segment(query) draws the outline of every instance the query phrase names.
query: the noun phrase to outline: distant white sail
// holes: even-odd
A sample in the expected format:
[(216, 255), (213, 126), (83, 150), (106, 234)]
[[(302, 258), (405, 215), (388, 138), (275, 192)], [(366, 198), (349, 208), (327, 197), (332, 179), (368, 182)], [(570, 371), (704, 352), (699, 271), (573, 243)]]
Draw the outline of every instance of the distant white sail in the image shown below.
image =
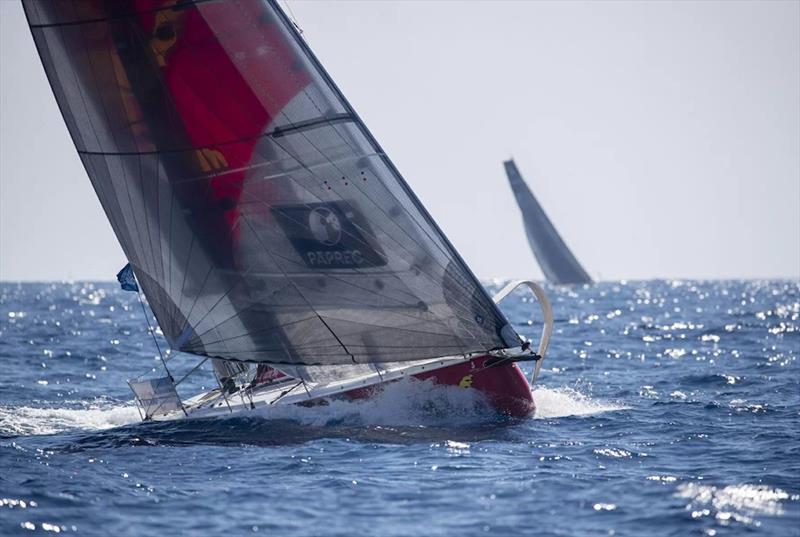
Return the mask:
[(574, 284), (593, 283), (591, 279), (564, 242), (520, 174), (513, 160), (504, 161), (504, 166), (513, 192), (522, 213), (526, 234), (531, 248), (548, 281), (555, 284)]

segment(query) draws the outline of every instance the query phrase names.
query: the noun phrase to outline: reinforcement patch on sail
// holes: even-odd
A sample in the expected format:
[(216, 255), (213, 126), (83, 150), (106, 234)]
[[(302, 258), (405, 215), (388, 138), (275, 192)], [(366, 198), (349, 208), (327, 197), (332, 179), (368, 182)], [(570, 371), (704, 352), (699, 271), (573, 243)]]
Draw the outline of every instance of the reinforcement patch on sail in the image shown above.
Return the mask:
[(548, 281), (557, 284), (579, 284), (592, 282), (590, 277), (577, 260), (565, 243), (520, 174), (513, 160), (504, 161), (504, 167), (511, 187), (521, 211), (528, 242)]
[(167, 339), (178, 350), (234, 360), (302, 365), (405, 361), (473, 352), (508, 346), (499, 335), (506, 321), (275, 3), (261, 0), (195, 1), (153, 0), (24, 0), (24, 7), (44, 66), (69, 130), (107, 216)]

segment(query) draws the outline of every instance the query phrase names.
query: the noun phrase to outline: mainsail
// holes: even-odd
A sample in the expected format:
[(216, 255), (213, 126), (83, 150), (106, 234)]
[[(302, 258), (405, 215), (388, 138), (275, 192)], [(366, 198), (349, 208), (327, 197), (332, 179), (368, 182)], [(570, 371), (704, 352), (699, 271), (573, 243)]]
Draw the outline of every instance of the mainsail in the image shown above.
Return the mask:
[(512, 190), (522, 213), (526, 235), (530, 246), (547, 280), (552, 283), (559, 284), (575, 284), (592, 283), (591, 279), (564, 242), (520, 174), (513, 160), (504, 161), (504, 166)]
[(72, 138), (108, 218), (165, 335), (173, 349), (229, 360), (283, 364), (293, 372), (324, 366), (394, 362), (480, 352), (519, 344), (518, 337), (274, 1), (270, 0), (22, 0), (44, 67)]

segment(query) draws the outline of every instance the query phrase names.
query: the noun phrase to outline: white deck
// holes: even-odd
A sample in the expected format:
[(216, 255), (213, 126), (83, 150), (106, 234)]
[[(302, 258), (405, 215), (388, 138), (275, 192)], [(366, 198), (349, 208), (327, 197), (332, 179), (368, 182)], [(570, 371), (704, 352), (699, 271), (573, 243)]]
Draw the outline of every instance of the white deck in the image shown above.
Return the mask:
[(369, 387), (420, 373), (439, 369), (467, 361), (480, 355), (471, 355), (407, 362), (392, 368), (381, 368), (370, 374), (344, 380), (327, 383), (311, 383), (292, 378), (249, 389), (244, 389), (223, 396), (220, 389), (210, 390), (183, 401), (184, 411), (179, 410), (153, 416), (153, 420), (168, 420), (188, 418), (201, 418), (243, 413), (274, 405), (287, 405), (309, 403), (316, 400), (345, 393), (352, 390)]

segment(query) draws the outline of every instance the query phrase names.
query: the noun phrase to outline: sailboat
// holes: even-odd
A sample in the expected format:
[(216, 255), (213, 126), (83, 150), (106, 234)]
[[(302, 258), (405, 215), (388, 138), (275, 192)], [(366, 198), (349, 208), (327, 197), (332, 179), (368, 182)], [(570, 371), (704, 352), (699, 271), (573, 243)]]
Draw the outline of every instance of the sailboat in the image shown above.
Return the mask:
[[(22, 0), (42, 63), (69, 131), (107, 217), (130, 264), (118, 275), (124, 287), (143, 293), (169, 346), (163, 376), (129, 381), (144, 420), (204, 417), (255, 411), (277, 405), (318, 405), (335, 398), (369, 398), (385, 384), (407, 377), (476, 391), (499, 413), (524, 417), (535, 410), (531, 387), (517, 363), (533, 361), (536, 382), (552, 329), (551, 307), (542, 289), (532, 282), (512, 282), (492, 299), (464, 262), (306, 44), (296, 27), (274, 0)], [(517, 334), (496, 304), (522, 283), (533, 290), (543, 313), (542, 336), (537, 350)], [(210, 359), (217, 387), (187, 398), (180, 397), (176, 388)], [(168, 363), (176, 359), (197, 361), (185, 376), (175, 379)]]
[(511, 159), (503, 163), (509, 182), (522, 214), (524, 226), (529, 244), (548, 282), (559, 285), (576, 284), (591, 284), (592, 280), (563, 240), (522, 177), (514, 161)]

